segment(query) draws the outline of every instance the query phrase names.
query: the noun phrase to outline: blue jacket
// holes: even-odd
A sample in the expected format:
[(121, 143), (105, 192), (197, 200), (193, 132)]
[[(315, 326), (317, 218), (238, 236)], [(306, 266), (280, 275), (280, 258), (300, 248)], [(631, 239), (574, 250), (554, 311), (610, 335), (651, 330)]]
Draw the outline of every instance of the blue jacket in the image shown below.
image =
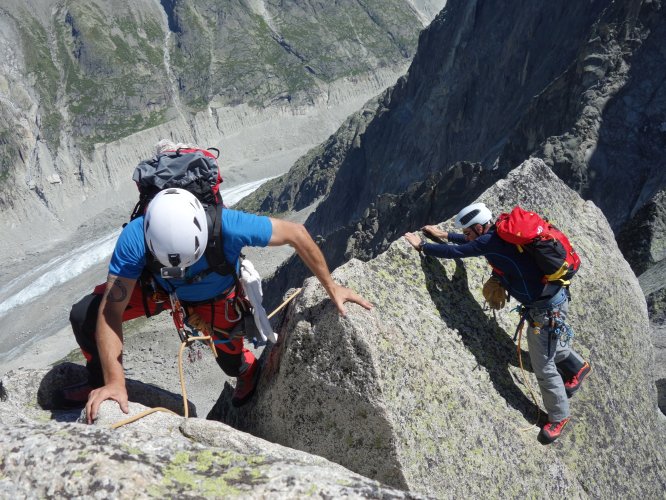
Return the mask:
[(462, 234), (450, 233), (448, 238), (453, 244), (440, 244), (428, 243), (424, 245), (423, 252), (427, 255), (449, 259), (484, 256), (494, 269), (494, 273), (500, 280), (510, 295), (523, 304), (528, 305), (542, 298), (545, 286), (542, 280), (544, 275), (530, 255), (525, 252), (519, 252), (516, 246), (503, 240), (492, 230), (478, 237), (474, 241), (468, 242)]

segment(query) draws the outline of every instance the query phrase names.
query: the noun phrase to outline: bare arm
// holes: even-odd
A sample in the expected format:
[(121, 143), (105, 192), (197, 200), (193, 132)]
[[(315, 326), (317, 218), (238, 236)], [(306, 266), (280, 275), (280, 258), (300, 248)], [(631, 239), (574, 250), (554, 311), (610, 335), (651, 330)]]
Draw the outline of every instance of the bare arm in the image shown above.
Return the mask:
[(122, 329), (122, 318), (132, 293), (136, 280), (115, 276), (110, 274), (107, 279), (106, 289), (100, 305), (95, 335), (103, 373), (105, 385), (91, 392), (86, 406), (87, 420), (89, 424), (96, 418), (99, 407), (102, 402), (108, 399), (117, 400), (123, 412), (128, 413), (128, 400), (122, 363), (123, 336)]
[(354, 302), (367, 309), (372, 309), (372, 304), (351, 290), (338, 284), (332, 279), (328, 266), (322, 253), (302, 224), (298, 224), (278, 219), (271, 218), (272, 228), (272, 235), (269, 245), (276, 246), (288, 244), (293, 247), (299, 256), (321, 283), (341, 314), (345, 315), (344, 302)]

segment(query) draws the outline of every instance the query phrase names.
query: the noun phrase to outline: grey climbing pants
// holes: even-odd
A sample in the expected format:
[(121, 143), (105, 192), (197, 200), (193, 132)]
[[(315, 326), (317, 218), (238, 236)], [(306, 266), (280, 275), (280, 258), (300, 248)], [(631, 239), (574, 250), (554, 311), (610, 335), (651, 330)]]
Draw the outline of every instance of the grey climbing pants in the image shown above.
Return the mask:
[(568, 313), (569, 303), (566, 290), (563, 288), (549, 300), (536, 303), (528, 307), (528, 317), (527, 340), (531, 364), (539, 385), (549, 421), (558, 422), (570, 416), (569, 403), (564, 385), (564, 381), (558, 370), (557, 364), (565, 364), (574, 367), (582, 367), (584, 363), (583, 359), (571, 348), (570, 342), (563, 342), (555, 336), (549, 327), (549, 311), (559, 312), (559, 316), (564, 322)]

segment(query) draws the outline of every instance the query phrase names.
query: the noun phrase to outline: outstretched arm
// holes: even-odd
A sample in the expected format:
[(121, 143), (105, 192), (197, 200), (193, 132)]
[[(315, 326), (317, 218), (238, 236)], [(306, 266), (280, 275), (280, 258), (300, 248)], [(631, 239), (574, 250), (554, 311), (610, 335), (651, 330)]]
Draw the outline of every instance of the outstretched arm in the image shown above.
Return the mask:
[[(489, 251), (488, 244), (488, 239), (485, 235), (473, 241), (467, 242), (463, 244), (451, 244), (443, 243), (439, 244), (433, 243), (428, 243), (417, 234), (408, 232), (404, 236), (405, 240), (415, 249), (422, 252), (426, 255), (442, 258), (449, 258), (449, 259), (470, 257), (486, 255)], [(457, 235), (453, 233), (447, 233), (450, 239)]]
[(299, 256), (320, 282), (340, 313), (344, 315), (346, 311), (343, 305), (346, 302), (354, 302), (367, 309), (372, 309), (372, 304), (351, 290), (336, 283), (332, 278), (323, 254), (303, 225), (278, 219), (271, 218), (272, 228), (272, 234), (269, 245), (276, 246), (288, 244), (293, 247)]
[(434, 225), (427, 225), (421, 228), (421, 229), (426, 235), (436, 239), (445, 240), (449, 239), (449, 234), (447, 231), (441, 230), (438, 226)]
[(98, 409), (102, 402), (109, 398), (118, 402), (122, 411), (126, 413), (129, 411), (128, 404), (128, 399), (122, 363), (123, 335), (122, 330), (122, 318), (132, 293), (136, 280), (124, 278), (109, 274), (105, 292), (100, 305), (95, 335), (103, 373), (105, 385), (91, 392), (86, 406), (87, 423), (92, 423), (97, 416)]
[(422, 252), (422, 248), (426, 241), (416, 234), (408, 232), (404, 236), (407, 242), (415, 249)]

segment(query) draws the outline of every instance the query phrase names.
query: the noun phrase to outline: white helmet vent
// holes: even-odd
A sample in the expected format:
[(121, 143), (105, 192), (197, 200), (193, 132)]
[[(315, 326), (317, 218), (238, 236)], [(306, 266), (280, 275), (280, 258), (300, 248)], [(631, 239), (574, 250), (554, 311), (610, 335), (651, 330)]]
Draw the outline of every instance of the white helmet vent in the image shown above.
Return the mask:
[(486, 206), (484, 203), (475, 203), (464, 208), (457, 214), (455, 221), (455, 226), (461, 228), (467, 228), (476, 224), (483, 225), (492, 220), (492, 213)]

